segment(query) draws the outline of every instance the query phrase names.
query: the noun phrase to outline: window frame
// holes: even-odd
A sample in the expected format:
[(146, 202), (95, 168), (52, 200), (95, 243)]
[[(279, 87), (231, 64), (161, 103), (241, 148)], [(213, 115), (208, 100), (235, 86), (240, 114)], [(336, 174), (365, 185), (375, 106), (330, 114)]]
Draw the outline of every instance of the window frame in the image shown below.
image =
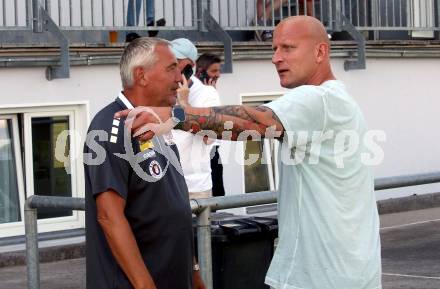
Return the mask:
[(24, 212), (25, 194), (25, 190), (23, 168), (21, 154), (19, 127), (17, 115), (11, 114), (0, 114), (0, 120), (12, 120), (12, 133), (14, 154), (17, 180), (17, 184), (19, 195), (19, 202), (21, 221), (4, 223), (0, 224), (0, 238), (9, 236), (9, 234), (4, 234), (7, 232), (20, 232), (19, 227), (23, 227), (24, 223)]
[[(278, 154), (279, 144), (277, 141), (266, 139), (262, 139), (263, 145), (262, 158), (265, 159), (266, 171), (268, 175), (269, 184), (269, 189), (273, 191), (278, 189), (279, 172), (278, 171)], [(248, 93), (240, 95), (242, 105), (257, 106), (261, 105), (268, 102), (272, 101), (282, 96), (285, 93), (279, 92), (268, 92), (266, 93)], [(245, 173), (243, 168), (243, 178), (244, 182), (243, 187), (245, 188), (246, 181), (245, 178)], [(243, 152), (245, 152), (244, 142), (243, 144)], [(273, 152), (273, 158), (271, 157)]]
[[(23, 186), (23, 203), (19, 204), (22, 212), (22, 221), (12, 223), (0, 224), (0, 238), (24, 235), (24, 203), (27, 197), (33, 195), (33, 187), (29, 189), (29, 178), (33, 184), (33, 173), (25, 164), (29, 164), (29, 156), (32, 161), (32, 144), (31, 124), (31, 117), (43, 117), (64, 115), (69, 114), (69, 129), (75, 133), (70, 134), (70, 147), (71, 171), (72, 197), (77, 197), (84, 198), (85, 194), (82, 146), (86, 137), (87, 129), (89, 122), (89, 101), (78, 101), (78, 102), (25, 104), (6, 106), (0, 106), (0, 119), (9, 116), (13, 116), (17, 120), (16, 124), (17, 136), (21, 133), (22, 139), (18, 144), (20, 158), (20, 181)], [(68, 230), (72, 229), (85, 228), (85, 211), (73, 211), (73, 216), (52, 218), (38, 220), (38, 229), (39, 233)], [(18, 115), (23, 115), (23, 120), (19, 129)], [(72, 160), (73, 155), (77, 157)], [(17, 137), (16, 141), (20, 141)]]
[[(61, 111), (54, 112), (36, 112), (24, 113), (23, 124), (24, 128), (25, 158), (25, 175), (27, 176), (26, 181), (26, 198), (35, 195), (34, 186), (34, 170), (33, 161), (32, 132), (32, 118), (66, 116), (69, 118), (69, 131), (75, 130), (74, 115), (72, 111)], [(77, 182), (75, 181), (77, 178), (77, 165), (72, 157), (76, 155), (76, 149), (74, 145), (70, 145), (70, 153), (69, 155), (71, 172), (70, 176), (71, 184), (72, 197), (79, 197), (77, 189)], [(78, 221), (78, 211), (73, 211), (71, 216), (59, 217), (38, 220), (39, 225), (48, 224), (54, 225), (58, 223), (69, 222), (74, 222)], [(76, 143), (76, 138), (75, 134), (70, 134), (71, 144)]]
[[(279, 161), (279, 153), (280, 143), (275, 140), (263, 139), (263, 145), (262, 158), (265, 159), (266, 171), (269, 183), (268, 184), (270, 191), (277, 191), (279, 186), (279, 169), (278, 165)], [(245, 105), (256, 106), (275, 100), (283, 95), (283, 92), (265, 92), (261, 93), (248, 93), (240, 95), (241, 100), (241, 104)], [(277, 210), (276, 204), (265, 204), (267, 205), (250, 206), (246, 207), (246, 213), (251, 215), (256, 214), (267, 213), (271, 214)], [(246, 187), (245, 168), (243, 165), (242, 175), (243, 173), (243, 189), (246, 193)], [(243, 142), (243, 158), (245, 153), (245, 147)]]

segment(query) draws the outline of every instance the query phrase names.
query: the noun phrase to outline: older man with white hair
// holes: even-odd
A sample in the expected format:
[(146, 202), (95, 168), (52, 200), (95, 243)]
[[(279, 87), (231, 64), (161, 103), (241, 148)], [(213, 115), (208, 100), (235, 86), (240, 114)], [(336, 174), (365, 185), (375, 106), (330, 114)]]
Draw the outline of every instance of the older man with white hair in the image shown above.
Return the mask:
[(120, 110), (142, 106), (170, 106), (175, 104), (181, 75), (177, 67), (177, 61), (170, 49), (169, 42), (155, 38), (138, 38), (130, 43), (123, 53), (120, 64), (120, 71), (123, 88), (116, 100), (97, 113), (90, 125), (89, 134), (84, 150), (86, 154), (92, 156), (104, 152), (106, 156), (101, 164), (85, 164), (86, 204), (86, 253), (87, 289), (204, 289), (198, 270), (198, 265), (194, 263), (194, 252), (192, 222), (192, 215), (188, 200), (188, 193), (184, 178), (175, 165), (170, 165), (177, 152), (176, 146), (166, 142), (161, 135), (142, 143), (135, 139), (128, 139), (124, 131), (124, 119), (114, 118), (114, 113)]

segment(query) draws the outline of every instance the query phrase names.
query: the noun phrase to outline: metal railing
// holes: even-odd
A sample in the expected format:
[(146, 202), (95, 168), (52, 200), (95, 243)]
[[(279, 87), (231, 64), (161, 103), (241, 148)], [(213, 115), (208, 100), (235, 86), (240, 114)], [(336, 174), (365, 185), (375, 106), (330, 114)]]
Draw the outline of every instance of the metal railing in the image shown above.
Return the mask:
[[(62, 30), (139, 30), (143, 29), (170, 30), (197, 30), (203, 18), (201, 15), (205, 7), (224, 30), (248, 30), (273, 29), (278, 21), (292, 15), (313, 15), (322, 21), (330, 31), (342, 24), (341, 15), (345, 16), (358, 30), (379, 31), (396, 31), (400, 30), (415, 31), (440, 31), (440, 0), (243, 0), (166, 0), (162, 1), (154, 0), (0, 0), (0, 29), (21, 29), (30, 28), (33, 18), (31, 6), (36, 2), (44, 8), (57, 26)], [(157, 26), (157, 20), (163, 18), (166, 22), (164, 26)]]
[[(257, 193), (193, 200), (190, 201), (191, 211), (197, 215), (197, 233), (199, 264), (200, 264), (202, 277), (208, 289), (213, 289), (211, 238), (210, 219), (211, 211), (233, 208), (276, 203), (276, 192), (259, 192)], [(26, 259), (27, 263), (27, 279), (28, 289), (40, 289), (39, 257), (38, 248), (37, 213), (37, 208), (57, 208), (77, 210), (85, 210), (85, 199), (81, 198), (34, 196), (27, 198), (25, 205)], [(415, 175), (381, 178), (375, 180), (375, 190), (380, 190), (410, 186), (435, 183), (440, 182), (440, 172)]]
[(334, 14), (333, 4), (331, 0), (325, 0), (321, 1), (317, 0), (247, 0), (243, 1), (237, 0), (229, 0), (225, 1), (219, 0), (211, 0), (209, 4), (209, 11), (220, 25), (226, 30), (250, 30), (273, 29), (279, 21), (288, 17), (295, 15), (312, 15), (319, 19), (331, 30), (331, 24), (335, 21)]
[(440, 30), (440, 0), (333, 0), (336, 6), (336, 10), (338, 10), (359, 30), (377, 31), (420, 30)]
[(31, 23), (32, 25), (31, 17), (32, 13), (31, 9), (32, 5), (32, 0), (0, 0), (0, 30), (27, 30), (31, 29)]
[[(62, 30), (142, 30), (154, 28), (156, 30), (191, 30), (197, 29), (196, 24), (197, 13), (196, 9), (198, 0), (165, 0), (163, 1), (147, 0), (42, 0), (32, 0), (40, 2), (54, 22)], [(164, 25), (158, 24), (158, 19), (166, 19)]]
[[(345, 60), (344, 69), (365, 69), (365, 36), (359, 31), (374, 31), (373, 38), (377, 39), (381, 31), (408, 31), (412, 38), (435, 38), (434, 31), (440, 31), (440, 0), (163, 0), (4, 0), (0, 0), (0, 31), (19, 29), (41, 33), (48, 31), (60, 45), (60, 65), (47, 68), (47, 79), (62, 78), (69, 77), (69, 36), (74, 32), (82, 31), (74, 35), (86, 38), (88, 32), (109, 31), (107, 42), (116, 42), (118, 37), (114, 30), (164, 30), (196, 32), (211, 32), (203, 34), (190, 34), (199, 39), (221, 40), (224, 45), (224, 73), (232, 73), (232, 39), (226, 30), (241, 31), (255, 30), (255, 40), (271, 40), (271, 32), (279, 21), (289, 16), (303, 14), (315, 16), (323, 22), (329, 32), (337, 32), (346, 31), (357, 44), (357, 52), (351, 55), (358, 58)], [(26, 38), (15, 33), (15, 40)], [(407, 35), (401, 39), (408, 39)]]
[(313, 16), (321, 20), (330, 31), (344, 22), (341, 16), (345, 16), (357, 29), (373, 31), (420, 30), (436, 31), (440, 30), (440, 0), (434, 0), (310, 0), (248, 0), (244, 1), (236, 0), (211, 0), (209, 4), (210, 12), (225, 30), (246, 30), (273, 29), (278, 21), (293, 15), (308, 15)]

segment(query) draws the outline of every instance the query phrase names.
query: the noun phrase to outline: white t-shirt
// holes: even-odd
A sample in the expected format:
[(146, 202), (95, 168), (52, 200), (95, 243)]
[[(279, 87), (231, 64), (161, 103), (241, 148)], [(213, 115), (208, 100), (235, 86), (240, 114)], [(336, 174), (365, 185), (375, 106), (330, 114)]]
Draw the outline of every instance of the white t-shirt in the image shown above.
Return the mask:
[[(214, 143), (208, 145), (203, 142), (203, 137), (179, 130), (173, 130), (172, 132), (174, 140), (178, 148), (185, 179), (189, 192), (201, 192), (213, 189), (212, 185), (210, 159), (210, 152)], [(197, 78), (193, 76), (191, 79), (193, 81), (193, 85), (191, 86), (188, 100), (189, 104), (194, 107), (209, 107), (221, 105), (218, 93), (214, 87), (205, 85)]]
[[(266, 105), (278, 116), (285, 129), (288, 141), (282, 143), (280, 151), (280, 185), (278, 200), (279, 242), (266, 277), (266, 283), (277, 289), (366, 289), (381, 288), (381, 257), (379, 231), (379, 221), (374, 191), (374, 180), (370, 168), (361, 162), (361, 153), (371, 154), (364, 143), (363, 137), (367, 130), (366, 123), (359, 107), (347, 92), (341, 81), (331, 80), (319, 86), (303, 86), (293, 89), (278, 99)], [(360, 145), (356, 145), (356, 137), (351, 134), (358, 134)]]

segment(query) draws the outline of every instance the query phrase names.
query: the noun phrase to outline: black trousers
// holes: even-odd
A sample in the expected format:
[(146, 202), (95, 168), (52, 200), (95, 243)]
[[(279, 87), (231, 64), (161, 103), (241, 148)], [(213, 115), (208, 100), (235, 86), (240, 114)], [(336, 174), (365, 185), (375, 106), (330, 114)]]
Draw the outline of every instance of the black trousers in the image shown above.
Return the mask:
[(223, 182), (223, 168), (218, 150), (219, 146), (213, 146), (211, 153), (211, 167), (212, 185), (213, 183), (212, 190), (212, 195), (215, 196), (224, 196), (225, 192)]

